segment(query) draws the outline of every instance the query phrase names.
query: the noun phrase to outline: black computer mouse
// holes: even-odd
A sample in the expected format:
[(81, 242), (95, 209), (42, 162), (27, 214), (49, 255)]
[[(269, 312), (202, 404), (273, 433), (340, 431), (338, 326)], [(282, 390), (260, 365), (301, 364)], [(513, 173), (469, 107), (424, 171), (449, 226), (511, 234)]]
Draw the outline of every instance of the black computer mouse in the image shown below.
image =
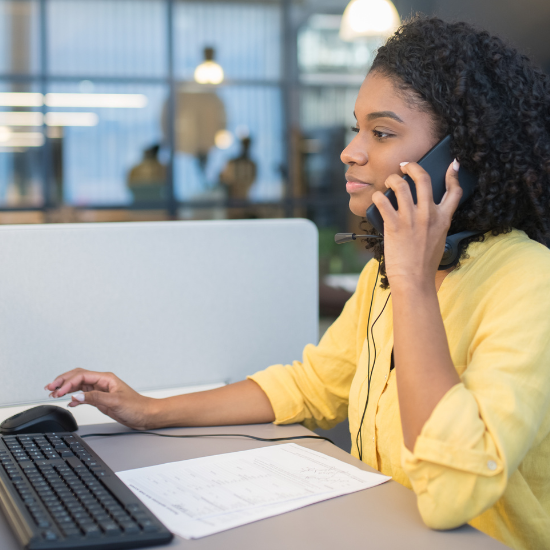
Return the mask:
[(71, 412), (61, 407), (48, 405), (41, 405), (29, 409), (15, 415), (3, 421), (0, 425), (0, 433), (3, 435), (14, 435), (32, 433), (61, 432), (72, 432), (77, 430), (78, 426), (74, 417)]

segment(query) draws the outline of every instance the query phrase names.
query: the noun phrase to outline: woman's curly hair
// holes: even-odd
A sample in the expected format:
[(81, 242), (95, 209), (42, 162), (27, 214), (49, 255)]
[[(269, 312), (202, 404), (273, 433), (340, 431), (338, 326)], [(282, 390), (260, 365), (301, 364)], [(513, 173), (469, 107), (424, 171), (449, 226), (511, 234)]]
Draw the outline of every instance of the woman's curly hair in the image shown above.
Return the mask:
[[(433, 116), (435, 134), (439, 139), (451, 134), (451, 151), (463, 167), (478, 176), (478, 186), (472, 197), (458, 208), (453, 218), (450, 234), (466, 230), (473, 230), (497, 235), (516, 229), (523, 230), (531, 239), (546, 244), (549, 238), (550, 186), (550, 78), (532, 64), (528, 58), (496, 37), (462, 22), (448, 23), (437, 18), (417, 16), (400, 27), (378, 51), (370, 71), (390, 78), (406, 100)], [(388, 286), (383, 260), (383, 244), (371, 238), (366, 243), (381, 264), (382, 287)], [(469, 238), (463, 242), (460, 259), (465, 258), (468, 243), (483, 240), (483, 236)]]

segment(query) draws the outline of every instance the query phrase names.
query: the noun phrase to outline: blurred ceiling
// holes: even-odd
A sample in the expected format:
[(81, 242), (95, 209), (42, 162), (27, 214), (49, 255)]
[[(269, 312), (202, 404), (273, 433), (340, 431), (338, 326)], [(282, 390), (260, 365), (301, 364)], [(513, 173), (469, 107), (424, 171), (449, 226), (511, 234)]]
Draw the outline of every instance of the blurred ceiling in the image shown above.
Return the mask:
[(447, 20), (463, 20), (485, 29), (505, 39), (531, 58), (538, 65), (550, 74), (550, 0), (397, 0), (393, 1), (402, 17), (418, 11), (429, 14), (435, 14)]
[[(437, 15), (447, 20), (464, 20), (500, 36), (529, 56), (533, 61), (550, 74), (550, 0), (392, 0), (403, 19), (415, 12)], [(304, 8), (303, 13), (342, 13), (349, 0), (298, 0), (297, 4)]]

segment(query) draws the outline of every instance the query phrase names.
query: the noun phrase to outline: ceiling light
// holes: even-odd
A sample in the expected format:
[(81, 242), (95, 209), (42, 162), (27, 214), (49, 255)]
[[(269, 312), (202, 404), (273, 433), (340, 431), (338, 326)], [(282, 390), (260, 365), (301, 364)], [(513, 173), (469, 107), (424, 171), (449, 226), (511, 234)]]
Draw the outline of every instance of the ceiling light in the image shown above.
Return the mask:
[(39, 107), (43, 105), (43, 96), (39, 93), (30, 93), (8, 92), (0, 93), (0, 106), (30, 107)]
[(42, 126), (43, 122), (43, 114), (40, 112), (4, 112), (0, 112), (0, 125), (9, 126)]
[(352, 0), (345, 9), (342, 19), (340, 30), (340, 39), (347, 41), (353, 41), (359, 38), (366, 37), (386, 37), (392, 34), (397, 29), (400, 24), (400, 19), (397, 11), (391, 0)]
[(47, 126), (85, 126), (90, 127), (98, 125), (98, 117), (96, 113), (76, 112), (47, 112), (45, 119)]
[(51, 107), (70, 107), (99, 108), (143, 108), (148, 104), (148, 100), (146, 96), (142, 94), (106, 94), (84, 93), (49, 93), (45, 97), (39, 93), (22, 93), (0, 92), (0, 106), (19, 107), (39, 107), (45, 104)]
[(198, 65), (194, 73), (194, 78), (197, 83), (204, 84), (211, 84), (216, 85), (221, 83), (224, 79), (224, 72), (222, 68), (218, 63), (214, 61), (214, 48), (208, 47), (204, 49), (204, 55), (205, 61)]
[(39, 147), (43, 145), (45, 140), (44, 135), (40, 132), (10, 132), (6, 139), (2, 139), (1, 135), (6, 135), (0, 132), (0, 147)]
[(83, 93), (48, 93), (45, 97), (45, 104), (50, 107), (62, 107), (103, 108), (142, 108), (146, 106), (148, 102), (147, 97), (141, 94), (105, 94)]
[(219, 130), (215, 135), (215, 139), (214, 137), (216, 147), (220, 149), (228, 149), (234, 143), (234, 139), (233, 135), (230, 131), (226, 130)]
[(4, 126), (0, 126), (0, 143), (3, 143), (7, 141), (10, 137), (12, 133), (8, 128)]

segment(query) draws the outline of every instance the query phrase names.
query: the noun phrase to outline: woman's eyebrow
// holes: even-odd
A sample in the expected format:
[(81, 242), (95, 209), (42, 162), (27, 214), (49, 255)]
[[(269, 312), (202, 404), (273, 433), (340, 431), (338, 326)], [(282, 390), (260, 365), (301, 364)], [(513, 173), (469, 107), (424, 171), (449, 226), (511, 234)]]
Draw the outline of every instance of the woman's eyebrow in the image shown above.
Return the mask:
[(390, 118), (400, 123), (404, 123), (404, 121), (395, 113), (391, 111), (379, 111), (377, 112), (373, 112), (368, 114), (367, 117), (367, 121), (371, 121), (378, 118)]
[[(371, 121), (378, 118), (390, 118), (400, 123), (404, 123), (404, 121), (395, 113), (391, 111), (380, 111), (376, 112), (373, 112), (367, 115), (366, 120)], [(358, 119), (354, 110), (353, 114), (356, 120)]]

